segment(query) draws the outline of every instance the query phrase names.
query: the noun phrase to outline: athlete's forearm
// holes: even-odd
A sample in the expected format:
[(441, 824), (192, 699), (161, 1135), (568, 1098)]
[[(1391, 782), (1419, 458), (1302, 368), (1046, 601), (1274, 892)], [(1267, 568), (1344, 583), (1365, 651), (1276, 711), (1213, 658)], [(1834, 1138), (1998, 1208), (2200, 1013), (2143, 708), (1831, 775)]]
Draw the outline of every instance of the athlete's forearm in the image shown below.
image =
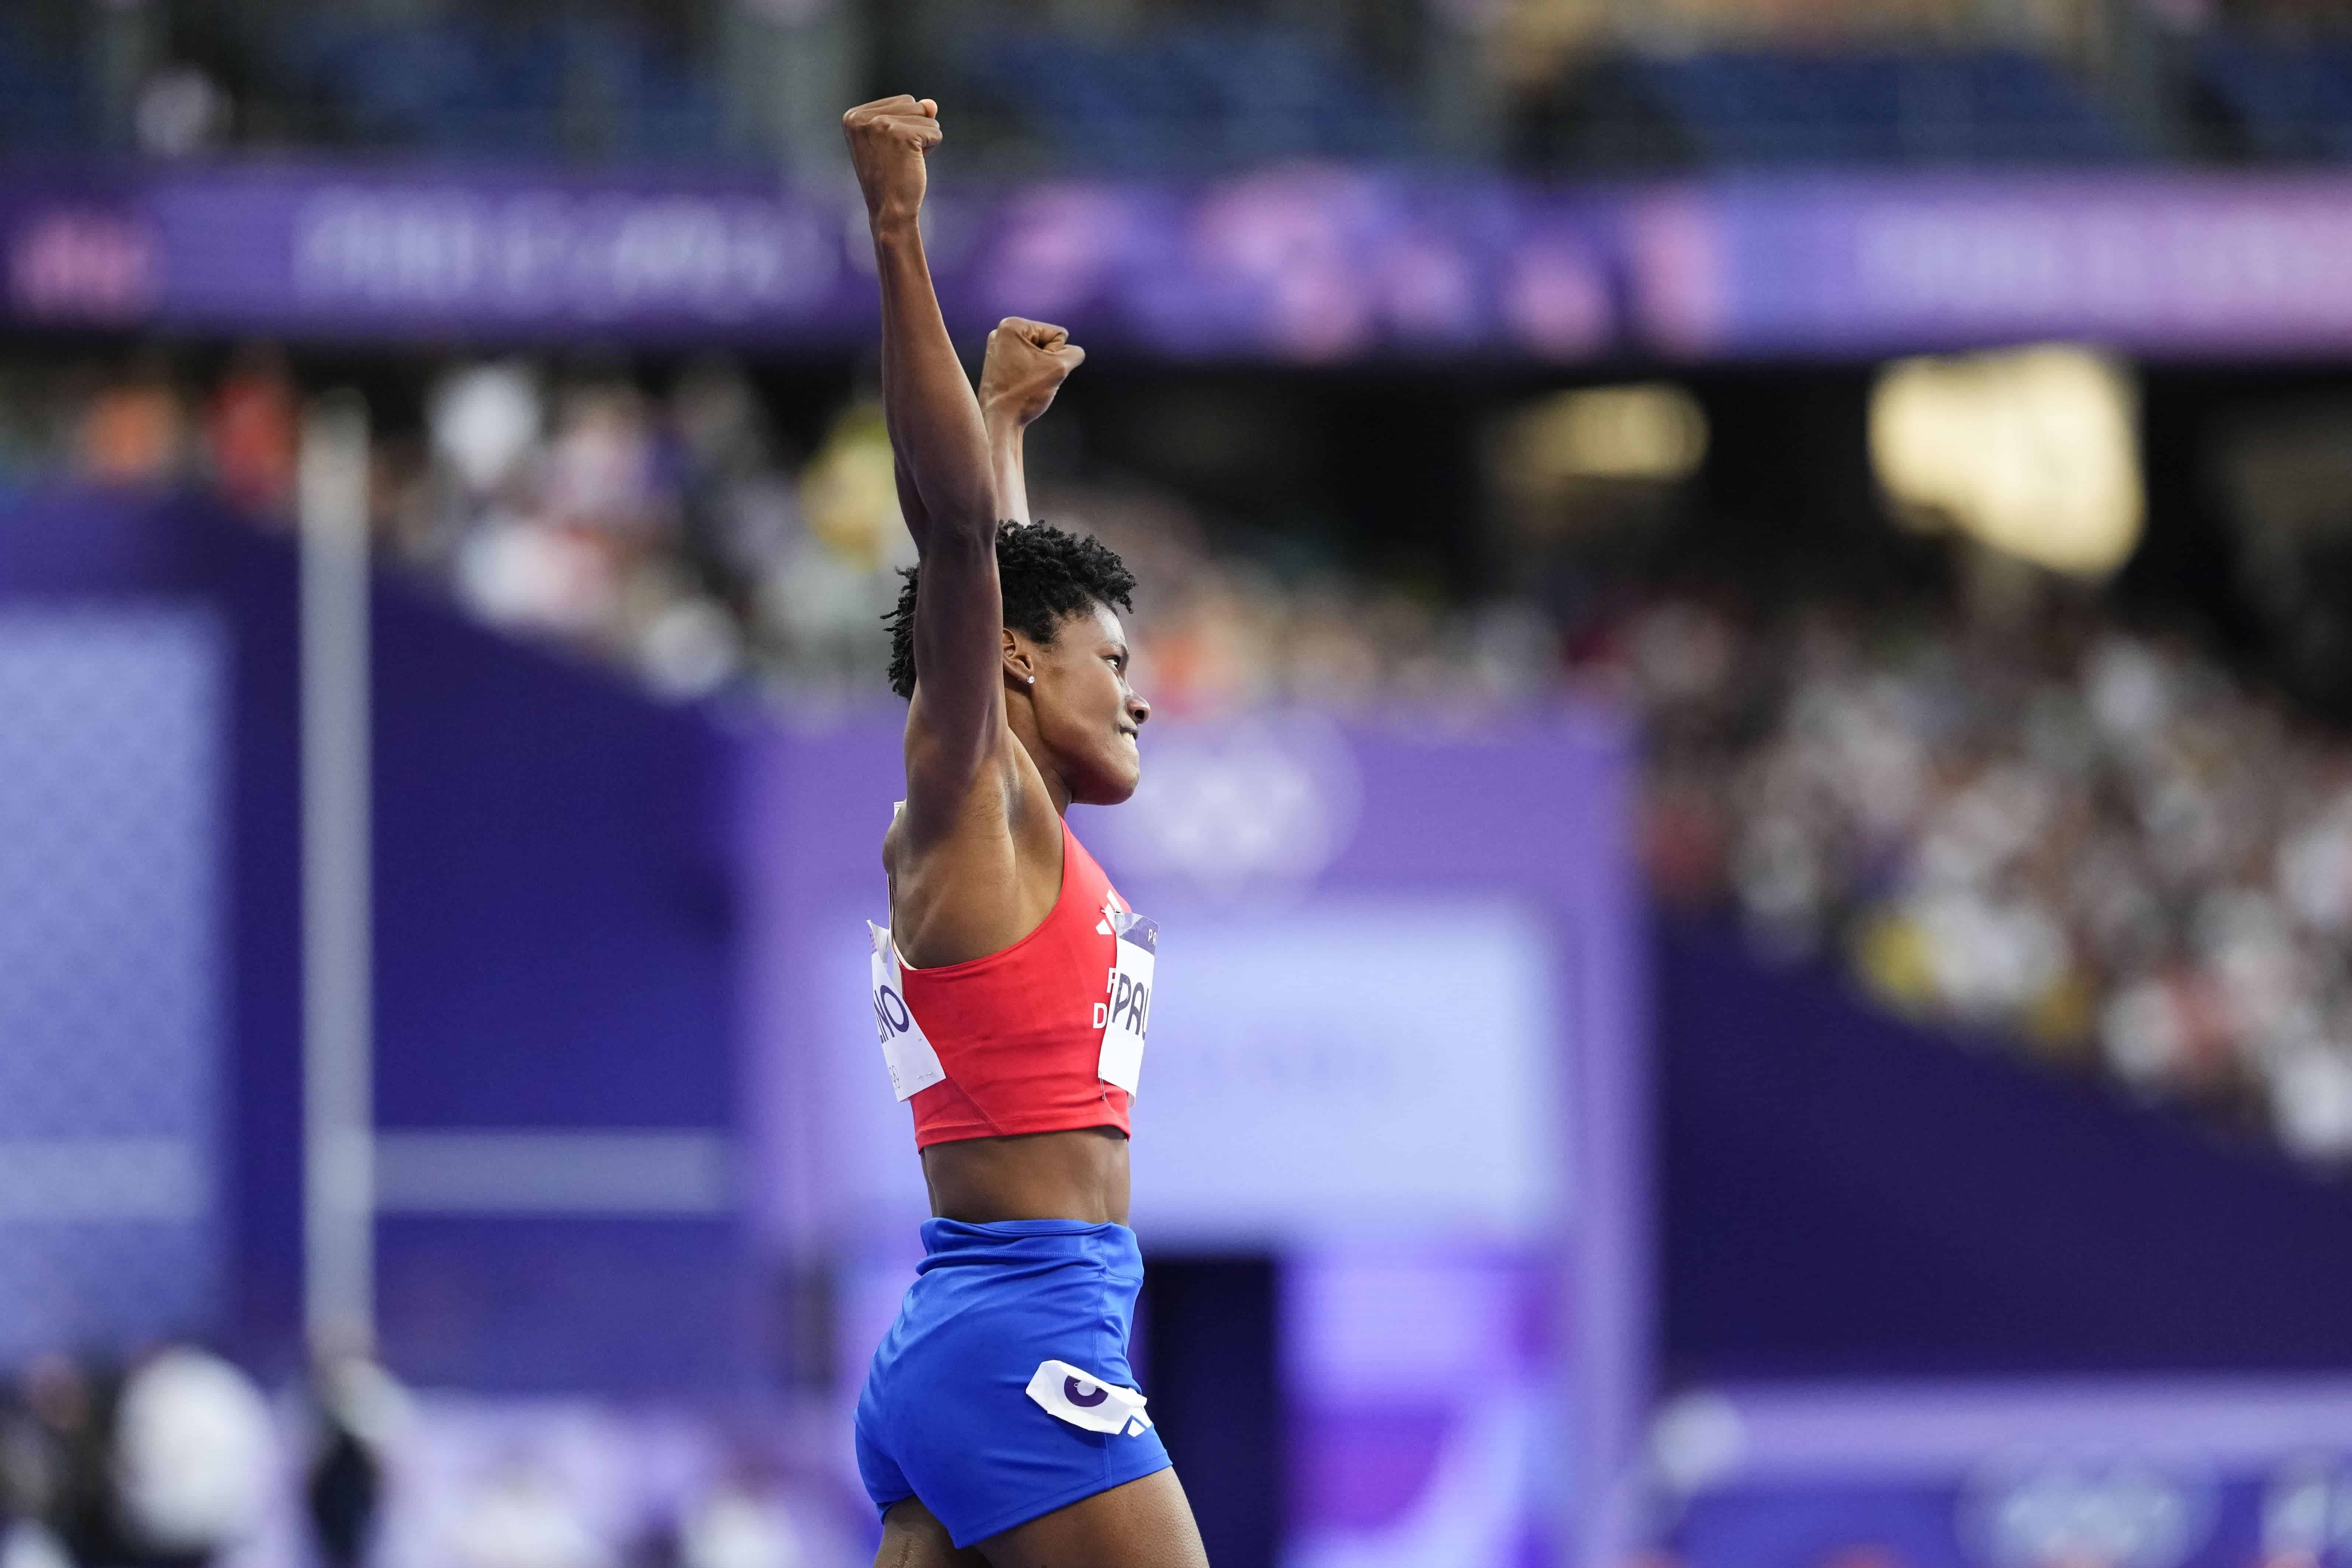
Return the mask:
[(1066, 378), (1085, 358), (1085, 350), (1069, 341), (1066, 329), (1052, 324), (1007, 316), (989, 336), (980, 381), (979, 402), (987, 432), (999, 518), (1026, 524), (1032, 520), (1025, 486), (1024, 432), (1027, 425), (1046, 413)]
[(872, 225), (882, 299), (882, 375), (885, 413), (892, 444), (921, 505), (907, 517), (919, 551), (928, 549), (938, 529), (954, 528), (988, 536), (996, 525), (996, 501), (987, 434), (975, 396), (948, 334), (929, 277), (914, 214), (876, 214)]
[(1026, 492), (1024, 445), (1025, 425), (1007, 411), (982, 408), (988, 434), (996, 497), (997, 518), (1026, 525), (1032, 521)]

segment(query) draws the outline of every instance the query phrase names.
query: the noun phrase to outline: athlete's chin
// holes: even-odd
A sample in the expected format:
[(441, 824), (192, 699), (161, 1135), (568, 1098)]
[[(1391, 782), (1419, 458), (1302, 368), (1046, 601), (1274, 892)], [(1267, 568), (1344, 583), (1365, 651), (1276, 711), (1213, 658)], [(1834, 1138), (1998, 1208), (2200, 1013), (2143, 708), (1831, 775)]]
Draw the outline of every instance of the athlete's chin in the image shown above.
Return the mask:
[(1140, 772), (1139, 763), (1131, 751), (1124, 760), (1108, 759), (1106, 765), (1091, 770), (1079, 789), (1074, 791), (1073, 799), (1082, 804), (1107, 806), (1122, 804), (1134, 794), (1139, 783)]

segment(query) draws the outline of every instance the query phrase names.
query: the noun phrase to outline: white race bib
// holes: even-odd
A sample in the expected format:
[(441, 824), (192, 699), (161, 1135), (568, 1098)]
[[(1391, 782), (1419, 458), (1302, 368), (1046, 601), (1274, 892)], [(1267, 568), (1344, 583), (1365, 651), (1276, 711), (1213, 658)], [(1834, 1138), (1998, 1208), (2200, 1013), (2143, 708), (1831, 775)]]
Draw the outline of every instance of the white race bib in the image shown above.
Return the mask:
[(1147, 1400), (1139, 1392), (1104, 1382), (1074, 1364), (1054, 1358), (1042, 1363), (1025, 1389), (1029, 1398), (1055, 1417), (1084, 1429), (1112, 1435), (1139, 1436), (1155, 1426), (1145, 1411)]
[(1136, 1095), (1145, 1044), (1156, 960), (1156, 922), (1126, 911), (1109, 911), (1107, 915), (1118, 936), (1116, 963), (1108, 977), (1106, 998), (1096, 1005), (1096, 1024), (1103, 1030), (1098, 1061), (1098, 1078)]
[(931, 1045), (906, 1001), (898, 958), (888, 930), (868, 923), (872, 944), (870, 965), (873, 1006), (882, 1053), (897, 1100), (903, 1103), (923, 1089), (945, 1081), (947, 1076)]

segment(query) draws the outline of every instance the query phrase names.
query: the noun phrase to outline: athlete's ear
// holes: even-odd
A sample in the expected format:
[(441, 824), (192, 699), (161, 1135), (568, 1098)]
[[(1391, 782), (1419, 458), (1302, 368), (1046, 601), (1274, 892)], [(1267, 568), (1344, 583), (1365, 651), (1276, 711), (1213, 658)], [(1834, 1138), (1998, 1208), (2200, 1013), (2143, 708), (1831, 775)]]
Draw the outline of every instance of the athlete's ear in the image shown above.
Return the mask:
[(1025, 690), (1034, 688), (1036, 677), (1035, 664), (1031, 651), (1011, 628), (1003, 630), (1003, 659), (1008, 683), (1015, 688)]

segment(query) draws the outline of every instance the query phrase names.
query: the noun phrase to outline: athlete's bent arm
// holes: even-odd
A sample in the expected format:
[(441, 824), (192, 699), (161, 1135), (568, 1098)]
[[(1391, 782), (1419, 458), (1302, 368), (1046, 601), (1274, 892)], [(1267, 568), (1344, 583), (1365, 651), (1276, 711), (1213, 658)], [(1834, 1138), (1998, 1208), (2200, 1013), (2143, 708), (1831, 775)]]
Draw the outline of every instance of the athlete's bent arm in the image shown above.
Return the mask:
[(989, 336), (978, 396), (989, 439), (999, 517), (1024, 525), (1032, 521), (1025, 488), (1024, 438), (1026, 426), (1045, 413), (1064, 379), (1084, 361), (1084, 350), (1069, 341), (1066, 329), (1020, 318), (1005, 318)]

